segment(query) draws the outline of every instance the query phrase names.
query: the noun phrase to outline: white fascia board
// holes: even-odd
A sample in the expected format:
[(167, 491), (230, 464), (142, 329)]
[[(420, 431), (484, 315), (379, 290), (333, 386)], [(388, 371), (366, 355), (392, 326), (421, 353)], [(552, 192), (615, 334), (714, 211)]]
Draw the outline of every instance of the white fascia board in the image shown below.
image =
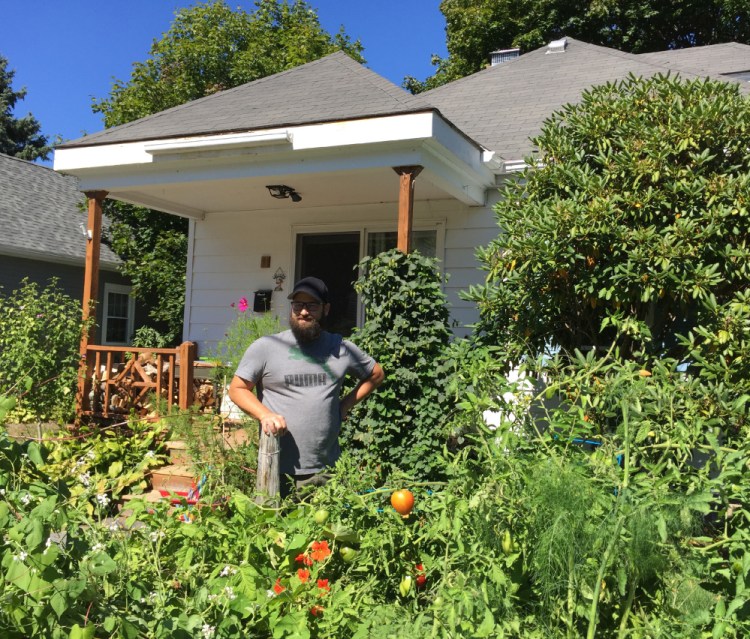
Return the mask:
[(291, 133), (287, 130), (281, 131), (267, 131), (225, 135), (220, 135), (186, 139), (148, 142), (144, 145), (145, 152), (153, 156), (161, 156), (228, 149), (253, 148), (286, 143), (291, 143)]
[(431, 112), (418, 113), (326, 123), (297, 128), (294, 132), (294, 151), (360, 145), (413, 141), (427, 139), (434, 135), (435, 114)]
[(57, 149), (54, 154), (54, 170), (80, 176), (88, 171), (112, 169), (129, 166), (198, 159), (201, 153), (210, 153), (212, 159), (219, 159), (223, 154), (231, 157), (257, 148), (258, 152), (274, 150), (292, 150), (297, 151), (424, 139), (433, 136), (433, 112), (420, 113), (317, 124), (232, 134), (178, 138), (173, 140), (155, 140)]

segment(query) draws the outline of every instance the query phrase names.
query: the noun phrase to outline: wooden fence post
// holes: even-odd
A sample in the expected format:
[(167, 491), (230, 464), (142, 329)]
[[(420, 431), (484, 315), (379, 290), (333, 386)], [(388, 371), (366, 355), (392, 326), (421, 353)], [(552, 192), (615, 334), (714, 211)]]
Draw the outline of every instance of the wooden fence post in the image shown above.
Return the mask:
[(193, 367), (196, 356), (196, 345), (191, 342), (184, 342), (179, 346), (178, 355), (180, 368), (179, 387), (179, 408), (186, 411), (194, 402), (194, 391), (193, 378), (194, 374)]
[(269, 500), (278, 504), (280, 489), (280, 482), (279, 461), (280, 449), (279, 438), (260, 431), (256, 488), (257, 495), (255, 503), (262, 504)]

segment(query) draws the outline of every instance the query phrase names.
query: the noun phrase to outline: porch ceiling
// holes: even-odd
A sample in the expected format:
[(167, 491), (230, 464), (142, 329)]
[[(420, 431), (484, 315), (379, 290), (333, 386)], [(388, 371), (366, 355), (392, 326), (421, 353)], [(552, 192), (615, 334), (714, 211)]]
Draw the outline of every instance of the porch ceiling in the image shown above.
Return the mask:
[[(200, 217), (215, 212), (242, 212), (312, 208), (345, 205), (361, 205), (375, 203), (397, 203), (399, 195), (399, 177), (389, 166), (328, 173), (291, 173), (260, 177), (256, 176), (205, 181), (191, 181), (166, 184), (140, 185), (136, 187), (114, 188), (109, 192), (109, 197), (191, 217)], [(436, 184), (436, 176), (426, 171), (417, 178), (414, 191), (414, 201), (449, 199), (453, 196)], [(303, 199), (299, 202), (273, 198), (266, 187), (271, 184), (283, 184), (292, 187)]]

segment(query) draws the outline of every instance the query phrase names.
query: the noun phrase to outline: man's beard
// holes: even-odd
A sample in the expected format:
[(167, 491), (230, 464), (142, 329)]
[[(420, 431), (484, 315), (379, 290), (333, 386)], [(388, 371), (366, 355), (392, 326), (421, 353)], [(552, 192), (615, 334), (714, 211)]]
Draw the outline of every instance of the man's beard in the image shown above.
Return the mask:
[(293, 316), (290, 319), (290, 327), (294, 335), (298, 342), (303, 343), (311, 342), (315, 340), (320, 336), (322, 329), (321, 323), (316, 319), (312, 319), (308, 321), (300, 322), (301, 321)]

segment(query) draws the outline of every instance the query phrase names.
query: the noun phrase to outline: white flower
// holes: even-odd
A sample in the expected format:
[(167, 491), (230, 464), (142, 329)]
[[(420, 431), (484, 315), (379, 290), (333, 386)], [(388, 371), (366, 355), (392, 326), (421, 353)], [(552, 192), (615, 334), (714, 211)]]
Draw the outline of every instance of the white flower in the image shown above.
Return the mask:
[(165, 533), (162, 531), (152, 531), (149, 535), (149, 537), (150, 541), (156, 543), (159, 539), (163, 537)]
[(147, 452), (144, 457), (147, 459), (152, 459), (156, 457), (155, 452), (150, 450), (150, 451)]
[(92, 449), (87, 452), (86, 457), (92, 460), (95, 459), (96, 455), (95, 451)]
[(237, 597), (232, 587), (228, 586), (224, 588), (224, 593), (230, 601), (234, 600)]
[(204, 624), (201, 631), (204, 639), (211, 639), (214, 635), (215, 631), (215, 627), (208, 624)]
[(51, 537), (48, 537), (45, 543), (45, 547), (48, 548), (53, 544)]
[(108, 505), (110, 501), (110, 500), (109, 496), (105, 493), (101, 493), (96, 495), (96, 499), (99, 504), (99, 505), (103, 507)]
[(113, 521), (108, 527), (109, 531), (113, 532), (117, 532), (120, 528), (120, 527), (117, 521)]
[(226, 565), (222, 570), (220, 573), (220, 576), (224, 577), (229, 575), (232, 574), (232, 568), (228, 565)]
[(272, 589), (268, 589), (266, 593), (268, 598), (272, 598), (276, 596), (276, 594)]
[(28, 557), (28, 553), (24, 551), (20, 551), (18, 555), (14, 555), (13, 558), (14, 561), (19, 561), (23, 562)]
[(32, 499), (31, 495), (28, 493), (23, 494), (20, 499), (24, 505), (28, 505)]
[(102, 550), (104, 549), (104, 545), (98, 542), (94, 544), (91, 549), (93, 552), (97, 552)]
[(90, 475), (88, 472), (84, 473), (83, 473), (78, 476), (78, 480), (83, 486), (87, 488), (89, 487), (91, 483), (91, 479)]
[(0, 496), (4, 496), (6, 491), (5, 490), (4, 488), (0, 488)]

